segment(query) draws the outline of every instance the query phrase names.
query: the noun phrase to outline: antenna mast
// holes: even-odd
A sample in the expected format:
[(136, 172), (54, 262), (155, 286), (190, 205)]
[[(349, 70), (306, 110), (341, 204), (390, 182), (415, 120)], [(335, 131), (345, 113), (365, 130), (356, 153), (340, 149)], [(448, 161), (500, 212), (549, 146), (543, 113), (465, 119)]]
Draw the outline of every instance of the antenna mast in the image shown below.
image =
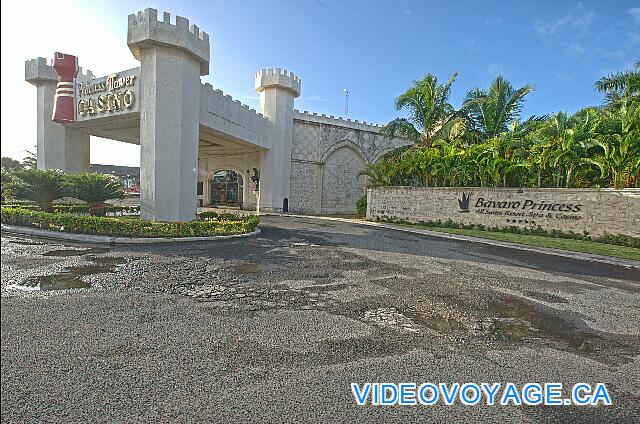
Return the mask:
[(344, 113), (345, 117), (348, 117), (349, 109), (349, 94), (348, 89), (345, 88), (344, 90), (345, 96), (345, 102)]

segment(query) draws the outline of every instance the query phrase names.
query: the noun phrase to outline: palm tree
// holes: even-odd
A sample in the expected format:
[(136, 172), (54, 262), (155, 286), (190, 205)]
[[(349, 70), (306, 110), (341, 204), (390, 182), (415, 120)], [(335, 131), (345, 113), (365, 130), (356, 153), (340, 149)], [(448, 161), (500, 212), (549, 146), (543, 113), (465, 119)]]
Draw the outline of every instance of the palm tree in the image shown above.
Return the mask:
[(619, 71), (608, 75), (596, 81), (594, 85), (597, 91), (605, 94), (605, 100), (608, 106), (615, 107), (619, 106), (623, 102), (634, 101), (636, 102), (640, 100), (640, 60), (634, 64), (634, 69), (626, 71)]
[(627, 187), (632, 187), (640, 182), (640, 105), (623, 104), (617, 111), (605, 111), (601, 117), (601, 121), (613, 121), (617, 128), (612, 131), (604, 131), (597, 135), (594, 144), (599, 147), (598, 151), (590, 161), (601, 169), (603, 177), (607, 172), (614, 188)]
[(452, 85), (459, 73), (455, 72), (444, 84), (439, 84), (436, 76), (428, 74), (420, 80), (414, 81), (411, 87), (405, 92), (396, 98), (394, 107), (398, 110), (405, 110), (409, 113), (407, 118), (398, 118), (392, 121), (383, 128), (382, 133), (389, 137), (402, 137), (430, 147), (432, 141), (443, 128), (448, 131), (455, 129), (448, 125), (456, 117), (455, 110), (448, 101)]
[(15, 171), (14, 175), (17, 181), (17, 186), (16, 197), (35, 201), (44, 212), (52, 212), (52, 202), (57, 199), (64, 197), (64, 176), (62, 172), (57, 170), (22, 169)]
[(89, 211), (90, 214), (99, 216), (104, 214), (105, 209), (104, 202), (111, 199), (121, 198), (124, 196), (121, 183), (118, 179), (110, 175), (91, 173), (82, 173), (67, 176), (65, 185), (68, 195), (77, 199), (82, 200), (88, 203)]
[(390, 186), (397, 170), (394, 169), (393, 163), (394, 159), (384, 159), (384, 158), (375, 163), (368, 163), (365, 169), (360, 172), (360, 175), (364, 175), (368, 177), (368, 184), (375, 187), (380, 186)]
[(502, 76), (498, 76), (491, 85), (488, 90), (477, 88), (468, 92), (462, 107), (462, 112), (466, 114), (470, 123), (471, 129), (479, 131), (487, 138), (492, 138), (508, 130), (508, 125), (514, 121), (519, 117), (521, 111), (525, 96), (534, 90), (529, 85), (516, 89)]

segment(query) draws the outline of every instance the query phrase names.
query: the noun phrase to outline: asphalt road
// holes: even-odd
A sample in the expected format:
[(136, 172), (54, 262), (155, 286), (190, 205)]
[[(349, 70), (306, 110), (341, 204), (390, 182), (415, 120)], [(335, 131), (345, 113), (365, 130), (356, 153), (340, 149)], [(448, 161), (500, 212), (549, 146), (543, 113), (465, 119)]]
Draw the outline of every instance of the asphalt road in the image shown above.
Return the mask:
[[(262, 234), (253, 239), (127, 247), (75, 246), (2, 234), (1, 301), (1, 413), (3, 422), (190, 421), (333, 421), (550, 422), (639, 422), (640, 410), (640, 270), (618, 267), (338, 222), (309, 219), (270, 217), (262, 219)], [(613, 406), (464, 406), (458, 402), (452, 406), (356, 406), (351, 390), (351, 382), (479, 383), (484, 382), (561, 382), (567, 388), (578, 382), (606, 383)]]

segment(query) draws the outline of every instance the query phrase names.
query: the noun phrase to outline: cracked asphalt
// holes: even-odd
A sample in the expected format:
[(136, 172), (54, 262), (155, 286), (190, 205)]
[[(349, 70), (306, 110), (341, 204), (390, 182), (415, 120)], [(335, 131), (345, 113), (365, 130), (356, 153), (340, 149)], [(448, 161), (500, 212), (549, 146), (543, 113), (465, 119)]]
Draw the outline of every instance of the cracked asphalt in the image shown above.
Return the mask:
[[(262, 217), (259, 237), (224, 241), (112, 247), (67, 244), (2, 234), (1, 299), (1, 413), (3, 422), (266, 421), (340, 422), (379, 421), (616, 422), (640, 421), (640, 270), (332, 221), (286, 217)], [(350, 387), (351, 382), (477, 382), (561, 382), (567, 388), (578, 382), (606, 383), (614, 405), (593, 407), (437, 406), (356, 407)]]

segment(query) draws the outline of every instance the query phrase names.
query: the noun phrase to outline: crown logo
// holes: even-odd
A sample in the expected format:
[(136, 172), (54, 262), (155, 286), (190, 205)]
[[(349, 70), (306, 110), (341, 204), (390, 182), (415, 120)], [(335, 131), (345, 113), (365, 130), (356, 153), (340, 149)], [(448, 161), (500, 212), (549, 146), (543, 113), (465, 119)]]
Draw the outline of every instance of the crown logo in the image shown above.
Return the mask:
[(469, 209), (470, 195), (466, 195), (463, 191), (462, 198), (457, 200), (459, 205), (460, 211), (461, 213), (470, 212)]

